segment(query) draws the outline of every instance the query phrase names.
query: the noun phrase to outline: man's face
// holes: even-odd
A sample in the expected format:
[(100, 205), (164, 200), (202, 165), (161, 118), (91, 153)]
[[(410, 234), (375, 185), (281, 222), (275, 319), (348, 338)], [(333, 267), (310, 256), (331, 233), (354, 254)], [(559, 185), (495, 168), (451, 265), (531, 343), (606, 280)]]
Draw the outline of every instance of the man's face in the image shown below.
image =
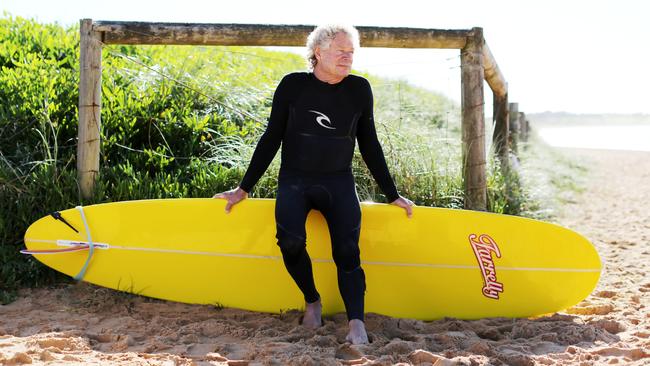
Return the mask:
[(316, 67), (322, 72), (333, 78), (341, 79), (347, 76), (351, 71), (353, 61), (354, 47), (353, 43), (349, 37), (343, 33), (338, 33), (331, 42), (329, 48), (325, 49), (318, 47), (315, 53), (318, 61)]

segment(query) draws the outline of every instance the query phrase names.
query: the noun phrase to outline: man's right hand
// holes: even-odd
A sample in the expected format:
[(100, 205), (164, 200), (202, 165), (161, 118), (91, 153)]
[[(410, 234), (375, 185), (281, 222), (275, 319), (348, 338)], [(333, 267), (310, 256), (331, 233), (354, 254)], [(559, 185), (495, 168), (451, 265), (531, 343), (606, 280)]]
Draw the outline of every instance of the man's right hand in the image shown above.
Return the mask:
[(248, 197), (248, 193), (239, 187), (235, 188), (235, 189), (228, 191), (216, 194), (212, 197), (215, 199), (226, 199), (227, 203), (225, 209), (226, 213), (230, 213), (232, 206), (245, 199)]

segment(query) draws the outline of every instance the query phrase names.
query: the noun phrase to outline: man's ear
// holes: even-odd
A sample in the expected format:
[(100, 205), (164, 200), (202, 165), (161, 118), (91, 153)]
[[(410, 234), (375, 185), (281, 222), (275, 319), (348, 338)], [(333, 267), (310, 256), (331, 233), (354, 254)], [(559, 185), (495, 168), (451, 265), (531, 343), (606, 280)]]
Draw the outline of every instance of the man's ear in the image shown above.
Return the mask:
[(318, 45), (314, 50), (314, 55), (317, 61), (320, 61), (321, 59), (321, 49)]

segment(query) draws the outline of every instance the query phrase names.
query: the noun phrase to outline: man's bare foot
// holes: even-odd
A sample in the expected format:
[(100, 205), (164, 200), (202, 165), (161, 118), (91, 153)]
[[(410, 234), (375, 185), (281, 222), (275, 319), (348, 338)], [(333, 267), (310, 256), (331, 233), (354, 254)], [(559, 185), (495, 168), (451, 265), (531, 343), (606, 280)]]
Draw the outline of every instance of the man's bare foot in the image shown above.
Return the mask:
[(361, 344), (368, 344), (369, 342), (367, 334), (365, 327), (364, 322), (358, 319), (353, 319), (349, 321), (349, 332), (347, 336), (346, 335), (346, 340), (356, 345)]
[(306, 303), (305, 308), (305, 312), (302, 321), (302, 325), (313, 330), (322, 326), (322, 305), (320, 299), (315, 302), (311, 303)]

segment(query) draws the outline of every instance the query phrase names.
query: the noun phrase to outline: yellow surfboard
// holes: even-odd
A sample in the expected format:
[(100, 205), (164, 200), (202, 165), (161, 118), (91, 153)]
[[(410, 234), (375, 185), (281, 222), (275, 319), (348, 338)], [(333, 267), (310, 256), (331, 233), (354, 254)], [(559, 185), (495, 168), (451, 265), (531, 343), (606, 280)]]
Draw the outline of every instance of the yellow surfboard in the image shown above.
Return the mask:
[[(586, 298), (596, 286), (601, 270), (601, 262), (593, 245), (579, 234), (556, 225), (519, 217), (463, 210), (416, 207), (410, 220), (402, 209), (391, 205), (363, 203), (360, 241), (362, 264), (367, 278), (366, 311), (392, 316), (428, 320), (446, 317), (469, 319), (488, 317), (529, 317), (563, 310)], [(212, 199), (169, 199), (119, 202), (80, 207), (42, 218), (30, 226), (25, 235), (26, 247), (38, 260), (56, 270), (98, 285), (157, 298), (189, 303), (210, 304), (274, 313), (304, 307), (302, 295), (286, 271), (275, 237), (274, 200), (248, 199), (235, 206), (230, 214), (224, 213), (225, 201)], [(331, 247), (326, 223), (318, 211), (311, 211), (307, 223), (307, 248), (312, 259), (317, 288), (322, 296), (324, 314), (343, 312), (344, 307), (338, 291), (335, 266), (331, 258)]]

